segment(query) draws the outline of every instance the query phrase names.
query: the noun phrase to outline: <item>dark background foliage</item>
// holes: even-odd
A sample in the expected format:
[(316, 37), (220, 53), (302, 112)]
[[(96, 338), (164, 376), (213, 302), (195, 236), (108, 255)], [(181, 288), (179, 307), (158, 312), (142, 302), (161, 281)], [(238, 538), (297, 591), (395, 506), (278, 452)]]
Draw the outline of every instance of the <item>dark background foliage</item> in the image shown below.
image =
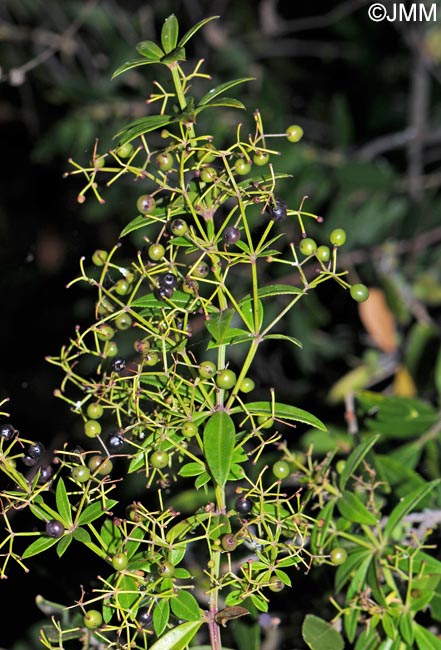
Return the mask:
[[(237, 96), (249, 106), (250, 115), (227, 114), (210, 126), (219, 140), (227, 138), (238, 119), (249, 125), (252, 110), (259, 107), (268, 132), (283, 133), (288, 124), (300, 123), (306, 135), (295, 147), (277, 139), (276, 147), (284, 153), (278, 170), (294, 174), (289, 182), (281, 183), (280, 194), (295, 209), (307, 195), (305, 208), (324, 216), (324, 224), (307, 223), (308, 234), (325, 243), (333, 227), (346, 227), (349, 239), (341, 255), (341, 266), (349, 269), (349, 278), (384, 290), (398, 328), (399, 346), (392, 361), (392, 370), (366, 379), (378, 389), (390, 389), (397, 368), (404, 362), (410, 369), (413, 392), (434, 400), (434, 357), (439, 345), (439, 319), (441, 299), (440, 214), (441, 113), (440, 108), (441, 54), (441, 23), (373, 22), (368, 17), (369, 2), (359, 0), (280, 2), (273, 0), (159, 0), (141, 1), (5, 0), (0, 5), (0, 133), (3, 156), (0, 190), (1, 330), (3, 346), (0, 368), (0, 397), (9, 397), (12, 420), (21, 431), (55, 449), (76, 428), (75, 420), (63, 403), (51, 396), (60, 379), (44, 356), (57, 353), (73, 332), (74, 324), (88, 321), (91, 305), (87, 291), (77, 285), (67, 291), (65, 285), (76, 275), (80, 256), (90, 257), (96, 248), (113, 246), (123, 225), (132, 218), (138, 189), (129, 183), (107, 190), (103, 207), (90, 198), (81, 207), (75, 199), (82, 185), (74, 175), (64, 179), (70, 157), (83, 163), (91, 157), (96, 140), (102, 152), (112, 146), (112, 136), (124, 122), (148, 113), (146, 102), (157, 70), (149, 66), (111, 81), (112, 71), (131, 56), (137, 41), (157, 38), (159, 25), (171, 13), (176, 13), (183, 30), (210, 14), (221, 18), (204, 28), (188, 53), (194, 58), (203, 58), (215, 84), (235, 77), (252, 76), (256, 80), (237, 90)], [(344, 403), (328, 398), (331, 387), (345, 374), (364, 365), (369, 352), (376, 371), (386, 359), (362, 323), (357, 308), (342, 289), (325, 286), (290, 317), (285, 329), (302, 340), (305, 348), (288, 356), (275, 348), (268, 350), (255, 369), (258, 387), (276, 386), (280, 396), (339, 426), (344, 425)], [(44, 587), (46, 596), (67, 600), (76, 596), (63, 591), (72, 574), (81, 574), (82, 566), (63, 565), (63, 590), (60, 597), (60, 565), (53, 576), (35, 561), (30, 576), (12, 574), (26, 612), (25, 625), (35, 619), (33, 595)], [(433, 328), (418, 355), (412, 347), (415, 326), (427, 323)], [(0, 643), (9, 648), (21, 634), (8, 625)]]

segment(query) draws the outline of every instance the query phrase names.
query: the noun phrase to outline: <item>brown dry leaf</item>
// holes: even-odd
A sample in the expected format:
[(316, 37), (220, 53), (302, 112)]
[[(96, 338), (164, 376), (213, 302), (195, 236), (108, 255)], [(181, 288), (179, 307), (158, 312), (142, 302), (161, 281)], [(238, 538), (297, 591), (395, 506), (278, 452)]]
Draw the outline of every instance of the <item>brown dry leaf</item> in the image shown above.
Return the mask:
[(366, 330), (377, 347), (382, 351), (386, 353), (392, 353), (397, 350), (398, 340), (394, 316), (386, 301), (384, 293), (381, 289), (375, 288), (369, 288), (369, 297), (365, 302), (359, 303), (358, 308), (360, 318)]
[(217, 612), (214, 618), (217, 623), (225, 627), (228, 621), (249, 614), (249, 610), (246, 609), (240, 606), (229, 606)]

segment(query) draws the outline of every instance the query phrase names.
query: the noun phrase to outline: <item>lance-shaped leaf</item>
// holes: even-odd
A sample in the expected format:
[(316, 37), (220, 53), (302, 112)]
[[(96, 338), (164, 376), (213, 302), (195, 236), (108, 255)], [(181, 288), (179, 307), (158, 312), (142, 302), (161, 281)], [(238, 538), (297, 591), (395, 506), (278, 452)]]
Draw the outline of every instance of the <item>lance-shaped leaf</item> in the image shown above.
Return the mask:
[(202, 623), (202, 621), (192, 621), (181, 624), (175, 627), (169, 631), (163, 636), (157, 640), (154, 644), (150, 646), (150, 650), (182, 650), (186, 648), (195, 635)]
[(194, 112), (198, 114), (202, 111), (208, 108), (215, 107), (223, 107), (234, 108), (238, 109), (245, 110), (245, 105), (240, 101), (234, 98), (224, 97), (220, 97), (217, 99), (212, 101), (208, 104), (203, 105), (196, 108)]
[(63, 479), (59, 479), (57, 484), (56, 493), (56, 501), (58, 513), (59, 513), (65, 523), (72, 524), (72, 515), (70, 503), (69, 499)]
[(186, 33), (181, 39), (178, 44), (178, 47), (181, 48), (189, 41), (196, 32), (206, 24), (211, 21), (219, 18), (219, 16), (211, 16), (200, 21), (190, 28)]
[(131, 69), (145, 65), (148, 65), (159, 62), (156, 60), (150, 60), (143, 58), (145, 59), (136, 59), (128, 61), (123, 64), (116, 69), (111, 78), (112, 80), (118, 76)]
[(163, 127), (175, 121), (175, 119), (167, 115), (154, 115), (152, 116), (144, 117), (130, 123), (116, 134), (113, 138), (118, 140), (118, 144), (121, 145), (125, 144), (138, 137), (144, 134)]
[(251, 76), (247, 78), (240, 78), (229, 81), (222, 84), (212, 89), (202, 97), (198, 104), (198, 108), (205, 105), (209, 104), (213, 99), (222, 95), (226, 91), (233, 87), (242, 83), (254, 80)]
[(308, 614), (305, 619), (302, 626), (302, 635), (305, 642), (311, 650), (343, 650), (344, 646), (344, 642), (342, 637), (338, 631), (328, 622), (314, 615)]
[(136, 47), (136, 51), (140, 54), (147, 59), (152, 62), (159, 62), (165, 53), (155, 42), (148, 40), (140, 42)]
[(355, 493), (349, 491), (345, 491), (340, 499), (338, 500), (337, 505), (341, 515), (349, 521), (367, 525), (374, 525), (377, 523), (377, 519), (373, 513), (369, 510)]
[(246, 411), (242, 406), (238, 406), (231, 409), (230, 413), (246, 412), (256, 416), (262, 415), (266, 415), (277, 418), (281, 420), (291, 420), (301, 422), (326, 432), (326, 425), (313, 415), (302, 409), (289, 405), (276, 402), (253, 402), (245, 405)]
[(427, 483), (423, 486), (414, 491), (402, 499), (402, 500), (391, 512), (384, 530), (385, 539), (388, 539), (397, 525), (401, 522), (404, 517), (414, 510), (423, 499), (440, 483), (440, 478)]
[(177, 43), (178, 39), (179, 27), (178, 21), (175, 15), (173, 13), (164, 21), (161, 33), (161, 41), (162, 47), (167, 55), (176, 48)]
[(223, 486), (227, 481), (232, 462), (235, 440), (235, 427), (232, 418), (224, 411), (218, 411), (211, 416), (205, 425), (203, 437), (204, 453), (207, 464), (214, 479), (218, 485)]

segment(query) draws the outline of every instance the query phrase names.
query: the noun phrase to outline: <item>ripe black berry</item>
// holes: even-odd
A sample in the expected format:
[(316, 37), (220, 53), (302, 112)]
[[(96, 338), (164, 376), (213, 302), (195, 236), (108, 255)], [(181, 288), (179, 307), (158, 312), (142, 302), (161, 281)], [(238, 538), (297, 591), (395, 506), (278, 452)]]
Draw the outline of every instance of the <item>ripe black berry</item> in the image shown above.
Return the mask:
[(111, 365), (113, 370), (119, 373), (123, 371), (126, 365), (126, 361), (124, 358), (118, 357), (113, 360)]
[(28, 445), (28, 446), (26, 450), (26, 455), (36, 460), (40, 459), (43, 455), (45, 452), (45, 448), (42, 442), (35, 442)]
[(111, 433), (108, 437), (106, 442), (109, 452), (117, 452), (121, 450), (124, 444), (124, 438), (120, 435), (117, 433)]
[(236, 500), (235, 505), (235, 509), (239, 514), (244, 515), (249, 514), (251, 511), (253, 506), (253, 502), (251, 498), (247, 497), (240, 497)]
[(152, 623), (152, 616), (147, 607), (143, 607), (138, 610), (137, 617), (137, 621), (142, 628), (149, 627)]
[(161, 287), (171, 287), (173, 290), (177, 285), (177, 279), (176, 277), (173, 273), (169, 272), (159, 276), (158, 281), (158, 285)]
[(17, 433), (16, 429), (11, 424), (7, 423), (0, 425), (0, 437), (7, 441), (11, 440)]
[(53, 475), (53, 469), (51, 465), (43, 465), (40, 467), (40, 471), (38, 481), (39, 484), (44, 484), (50, 481)]
[(37, 459), (25, 454), (22, 458), (22, 462), (28, 467), (31, 467), (37, 464), (38, 460)]
[(64, 533), (64, 527), (61, 522), (55, 519), (51, 519), (53, 520), (48, 521), (46, 525), (46, 531), (47, 535), (53, 538), (57, 538), (61, 537)]
[(155, 288), (154, 293), (155, 297), (159, 300), (163, 300), (167, 298), (171, 298), (173, 295), (173, 288), (168, 286), (160, 286)]
[(266, 211), (269, 215), (272, 220), (277, 221), (281, 221), (286, 219), (287, 215), (287, 204), (283, 201), (277, 198), (273, 198), (275, 199), (269, 203), (266, 209)]
[(223, 240), (226, 245), (228, 245), (236, 243), (240, 238), (240, 233), (239, 229), (233, 226), (229, 226), (227, 227), (226, 227), (223, 233)]

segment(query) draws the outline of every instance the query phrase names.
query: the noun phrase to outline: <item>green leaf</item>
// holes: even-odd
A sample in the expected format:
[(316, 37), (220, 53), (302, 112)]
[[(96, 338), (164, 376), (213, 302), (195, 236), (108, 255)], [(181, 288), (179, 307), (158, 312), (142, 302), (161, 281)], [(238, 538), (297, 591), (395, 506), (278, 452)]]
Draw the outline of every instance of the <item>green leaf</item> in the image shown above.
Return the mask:
[(241, 315), (242, 319), (250, 331), (254, 333), (259, 331), (261, 327), (264, 313), (263, 308), (262, 302), (258, 299), (257, 306), (257, 323), (254, 322), (254, 300), (250, 297), (242, 300), (239, 304), (241, 311)]
[(147, 59), (151, 62), (160, 62), (165, 53), (155, 42), (149, 40), (145, 40), (137, 44), (136, 49), (139, 54)]
[(345, 462), (344, 468), (340, 476), (339, 487), (343, 491), (347, 482), (373, 446), (377, 441), (380, 435), (373, 435), (355, 448)]
[(399, 632), (401, 637), (406, 644), (410, 647), (412, 647), (414, 640), (415, 635), (414, 624), (413, 620), (411, 616), (408, 612), (402, 612), (400, 617), (399, 624)]
[(219, 18), (219, 16), (215, 15), (217, 16), (212, 16), (204, 19), (200, 21), (188, 30), (178, 43), (178, 47), (183, 47), (191, 39), (194, 34), (206, 24), (211, 21)]
[(370, 511), (368, 509), (357, 495), (353, 492), (345, 491), (342, 496), (337, 502), (337, 507), (343, 517), (349, 521), (367, 525), (375, 525), (377, 522), (377, 517)]
[(131, 307), (135, 307), (156, 309), (160, 308), (165, 309), (171, 309), (174, 307), (178, 307), (184, 310), (189, 306), (194, 299), (190, 294), (178, 290), (174, 292), (173, 297), (169, 302), (158, 300), (153, 294), (149, 294), (136, 299), (130, 305)]
[(101, 502), (96, 502), (89, 505), (81, 514), (78, 520), (78, 525), (82, 526), (96, 520), (101, 516), (105, 514), (103, 510), (103, 506)]
[(314, 615), (308, 614), (305, 618), (302, 627), (302, 635), (305, 642), (312, 650), (344, 650), (344, 643), (343, 639), (337, 630), (328, 622)]
[(118, 579), (118, 589), (116, 593), (116, 598), (120, 607), (126, 610), (130, 609), (134, 604), (135, 602), (139, 601), (139, 584), (136, 578), (130, 575), (124, 575)]
[(65, 523), (72, 525), (72, 515), (70, 503), (66, 488), (63, 479), (59, 477), (56, 490), (56, 499), (57, 509), (62, 518)]
[(211, 416), (207, 422), (204, 429), (203, 438), (204, 453), (207, 464), (216, 483), (220, 486), (225, 485), (230, 471), (233, 455), (235, 440), (235, 427), (232, 418), (224, 411), (218, 411)]
[(60, 557), (63, 555), (70, 545), (73, 539), (73, 535), (71, 534), (65, 534), (59, 541), (56, 550), (58, 557)]
[(415, 623), (414, 625), (415, 633), (415, 639), (418, 650), (441, 650), (441, 639), (436, 636), (426, 628), (419, 624)]
[(263, 287), (258, 290), (258, 294), (260, 298), (270, 297), (278, 295), (290, 295), (303, 294), (304, 292), (303, 290), (291, 285), (283, 284), (279, 284), (275, 285), (271, 285)]
[[(176, 61), (185, 61), (186, 57), (185, 48), (176, 48), (171, 52), (163, 57), (160, 63), (167, 64), (172, 63)], [(184, 113), (180, 113), (180, 122), (185, 121)]]
[(145, 65), (149, 65), (157, 62), (157, 60), (149, 60), (145, 59), (136, 59), (126, 62), (117, 68), (113, 74), (111, 78), (112, 80), (118, 76), (131, 69)]
[(36, 555), (43, 552), (48, 549), (55, 544), (60, 540), (43, 536), (42, 536), (29, 545), (22, 554), (22, 558), (25, 559)]
[(182, 589), (178, 593), (178, 597), (170, 599), (171, 609), (175, 616), (185, 621), (201, 621), (201, 611), (198, 603), (195, 597), (188, 591)]
[(191, 621), (175, 627), (169, 631), (162, 637), (157, 640), (153, 645), (149, 646), (149, 650), (183, 650), (186, 648), (197, 632), (202, 623), (201, 621)]
[(171, 14), (168, 18), (165, 19), (161, 32), (161, 41), (162, 47), (166, 54), (168, 54), (175, 49), (178, 41), (179, 26), (178, 21), (175, 15)]
[(347, 560), (342, 565), (338, 566), (335, 576), (335, 591), (339, 592), (350, 578), (355, 570), (363, 561), (368, 562), (368, 558), (372, 557), (372, 553), (369, 549), (363, 548), (357, 548), (349, 554)]
[(159, 600), (153, 611), (153, 625), (156, 636), (160, 636), (167, 626), (170, 615), (170, 608), (169, 601), (165, 598)]
[(216, 342), (220, 343), (223, 341), (230, 326), (231, 321), (233, 317), (236, 312), (232, 309), (226, 309), (226, 310), (216, 313), (210, 316), (210, 319), (205, 321), (205, 326), (208, 331)]
[(301, 348), (303, 347), (303, 344), (298, 339), (282, 334), (273, 334), (269, 335), (265, 335), (263, 338), (265, 341), (274, 339), (277, 340), (285, 340)]
[(88, 544), (91, 542), (91, 537), (87, 530), (81, 527), (77, 527), (73, 532), (73, 536), (75, 540), (81, 542), (79, 543)]
[[(326, 425), (317, 418), (305, 410), (289, 405), (276, 402), (254, 402), (245, 404), (246, 412), (256, 416), (263, 415), (268, 415), (273, 416), (282, 420), (292, 420), (304, 423), (326, 432)], [(243, 406), (232, 407), (230, 413), (244, 412)]]
[(402, 499), (402, 500), (392, 511), (385, 526), (384, 533), (385, 540), (389, 539), (394, 529), (406, 515), (415, 510), (415, 509), (422, 499), (426, 496), (440, 483), (441, 479), (437, 479), (428, 483), (414, 491)]
[(106, 546), (107, 554), (112, 555), (117, 552), (121, 544), (122, 540), (122, 536), (120, 528), (115, 525), (111, 519), (107, 519), (101, 527), (100, 531), (100, 535), (102, 540)]
[(196, 462), (190, 462), (183, 465), (178, 472), (179, 476), (188, 477), (197, 476), (204, 472), (205, 468), (203, 464)]
[(173, 117), (166, 115), (154, 115), (150, 116), (144, 117), (130, 123), (114, 135), (114, 139), (117, 139), (119, 145), (123, 145), (144, 134), (166, 126), (176, 121)]
[(248, 77), (246, 78), (240, 78), (228, 81), (212, 89), (202, 97), (203, 98), (199, 101), (198, 108), (205, 105), (210, 103), (214, 98), (218, 97), (231, 88), (239, 84), (250, 81), (254, 81), (254, 77)]
[(206, 105), (196, 107), (194, 112), (197, 114), (208, 108), (217, 107), (226, 107), (244, 110), (246, 109), (246, 106), (240, 101), (236, 99), (227, 97), (220, 97)]
[[(125, 236), (130, 233), (140, 229), (151, 225), (157, 223), (156, 220), (152, 220), (143, 215), (138, 215), (124, 227), (120, 234), (120, 238)], [(152, 212), (153, 215), (157, 215), (159, 216), (163, 214), (161, 210), (156, 210)]]

